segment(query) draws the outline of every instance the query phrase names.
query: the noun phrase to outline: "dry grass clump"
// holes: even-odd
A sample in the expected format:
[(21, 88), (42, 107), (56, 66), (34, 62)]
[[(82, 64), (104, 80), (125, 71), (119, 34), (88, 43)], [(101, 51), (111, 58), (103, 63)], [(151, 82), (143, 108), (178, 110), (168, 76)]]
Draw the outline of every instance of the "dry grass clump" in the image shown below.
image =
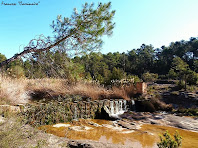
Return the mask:
[(61, 79), (45, 78), (41, 79), (25, 79), (27, 80), (26, 89), (29, 90), (43, 90), (41, 89), (48, 90), (54, 90), (54, 92), (58, 92), (60, 93), (64, 92), (64, 89), (67, 88), (69, 82), (67, 80)]
[(28, 96), (25, 90), (26, 84), (27, 84), (27, 80), (25, 79), (14, 79), (9, 77), (3, 76), (1, 74), (0, 79), (0, 104), (4, 104), (5, 102), (13, 104), (26, 103), (28, 102)]
[(170, 111), (172, 110), (172, 106), (173, 105), (167, 104), (163, 102), (158, 98), (151, 98), (151, 102), (153, 105), (156, 111), (157, 110)]
[(122, 88), (122, 90), (124, 90), (127, 95), (127, 96), (132, 97), (137, 93), (137, 90), (135, 86), (133, 85), (135, 84), (129, 84), (131, 85), (127, 85)]
[(26, 90), (28, 91), (31, 97), (35, 99), (50, 98), (57, 98), (58, 96), (73, 95), (79, 95), (83, 97), (84, 98), (90, 98), (93, 100), (103, 99), (118, 98), (122, 98), (128, 100), (129, 98), (127, 94), (124, 89), (114, 87), (111, 89), (107, 89), (100, 85), (96, 83), (81, 81), (74, 83), (69, 83), (67, 80), (63, 79), (52, 79), (47, 78), (43, 79), (33, 79), (27, 80)]
[(153, 112), (161, 110), (162, 111), (171, 111), (172, 109), (172, 105), (168, 104), (166, 104), (158, 99), (159, 98), (150, 98), (150, 99), (138, 101), (136, 103), (136, 109), (141, 112)]
[(101, 99), (115, 99), (122, 98), (128, 100), (129, 100), (129, 98), (126, 93), (125, 90), (120, 88), (114, 87), (111, 89), (107, 89), (102, 86), (98, 85), (99, 84), (85, 83), (79, 82), (74, 85), (70, 87), (69, 95), (70, 94), (79, 95), (90, 98), (94, 100)]
[(81, 82), (69, 83), (67, 80), (63, 79), (53, 79), (49, 78), (41, 79), (33, 79), (19, 78), (21, 79), (12, 78), (0, 75), (0, 100), (1, 98), (0, 104), (5, 104), (6, 101), (12, 103), (10, 104), (15, 104), (28, 103), (29, 100), (34, 99), (40, 99), (47, 98), (52, 99), (61, 96), (63, 97), (67, 95), (79, 95), (83, 97), (84, 98), (91, 98), (92, 100), (105, 99), (115, 99), (122, 98), (128, 100), (129, 100), (129, 88), (127, 91), (123, 88), (114, 87), (111, 89), (104, 88), (104, 87), (96, 83), (80, 81)]
[(37, 100), (45, 98), (51, 98), (49, 99), (57, 98), (59, 96), (63, 96), (67, 94), (68, 94), (68, 90), (69, 84), (67, 80), (61, 79), (55, 79), (46, 78), (42, 79), (27, 79), (26, 90), (31, 98), (32, 99), (37, 99)]

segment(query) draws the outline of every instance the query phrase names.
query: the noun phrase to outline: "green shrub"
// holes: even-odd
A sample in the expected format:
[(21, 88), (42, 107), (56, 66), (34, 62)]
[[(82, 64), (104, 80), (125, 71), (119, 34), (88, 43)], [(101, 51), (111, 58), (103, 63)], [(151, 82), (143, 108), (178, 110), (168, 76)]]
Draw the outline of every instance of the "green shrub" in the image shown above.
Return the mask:
[(124, 78), (126, 74), (123, 70), (118, 68), (114, 67), (111, 74), (111, 80), (120, 80)]
[(187, 88), (188, 91), (191, 92), (196, 92), (198, 89), (198, 87), (195, 85), (188, 85)]
[(128, 75), (127, 78), (127, 80), (133, 80), (133, 83), (141, 82), (141, 79), (136, 75)]
[(168, 79), (168, 75), (159, 75), (159, 77), (158, 78), (162, 80), (163, 80), (166, 79), (164, 80)]
[(161, 137), (160, 135), (160, 142), (158, 143), (157, 144), (158, 147), (161, 148), (178, 148), (180, 147), (182, 142), (182, 138), (177, 131), (175, 133), (173, 137), (175, 138), (172, 138), (172, 137), (167, 130)]
[(177, 84), (179, 90), (182, 89), (186, 88), (185, 87), (185, 81), (184, 80), (180, 80)]
[(146, 72), (148, 73), (144, 73), (142, 76), (142, 79), (146, 82), (153, 82), (157, 80), (158, 78), (158, 74), (152, 73)]
[(175, 70), (171, 68), (168, 73), (168, 77), (171, 79), (176, 79), (178, 76), (178, 74), (174, 71)]
[(194, 85), (198, 84), (198, 74), (195, 72), (190, 70), (188, 75), (187, 76), (187, 83), (190, 85)]
[(187, 108), (189, 109), (184, 108), (180, 108), (176, 110), (175, 113), (177, 113), (187, 116), (198, 116), (198, 109), (196, 108)]
[(14, 66), (7, 70), (8, 75), (14, 78), (21, 78), (25, 76), (24, 70), (23, 67), (17, 65), (15, 66)]

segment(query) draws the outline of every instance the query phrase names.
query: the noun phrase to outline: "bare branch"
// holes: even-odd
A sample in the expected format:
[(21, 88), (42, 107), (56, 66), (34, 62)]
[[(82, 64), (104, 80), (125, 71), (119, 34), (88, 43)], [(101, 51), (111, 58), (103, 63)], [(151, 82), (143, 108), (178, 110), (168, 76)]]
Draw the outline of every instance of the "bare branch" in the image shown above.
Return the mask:
[[(37, 47), (33, 47), (33, 49), (30, 45), (24, 48), (25, 50), (20, 53), (16, 54), (12, 57), (0, 63), (0, 68), (5, 65), (9, 64), (11, 62), (16, 60), (29, 53), (35, 52), (36, 53), (49, 50), (54, 47), (56, 46), (65, 40), (72, 36), (72, 34), (69, 35), (65, 37), (64, 37), (58, 41), (53, 44), (49, 45), (50, 46), (39, 49)], [(31, 44), (31, 41), (30, 42)]]

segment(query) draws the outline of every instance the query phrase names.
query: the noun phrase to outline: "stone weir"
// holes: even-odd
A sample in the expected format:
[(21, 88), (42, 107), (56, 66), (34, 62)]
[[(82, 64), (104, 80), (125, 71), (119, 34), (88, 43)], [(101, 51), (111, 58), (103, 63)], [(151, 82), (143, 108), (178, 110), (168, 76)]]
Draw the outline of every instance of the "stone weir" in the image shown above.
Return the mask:
[(134, 110), (135, 108), (135, 104), (134, 100), (126, 101), (128, 100), (120, 99), (110, 100), (104, 99), (106, 100), (87, 101), (81, 101), (67, 102), (66, 105), (69, 111), (69, 116), (73, 118), (73, 119), (84, 118), (84, 119), (89, 118), (95, 118), (96, 114), (99, 113), (104, 114), (108, 114), (109, 117), (117, 118), (119, 115), (129, 110)]
[[(115, 99), (110, 100), (106, 99), (102, 100), (88, 101), (76, 101), (66, 100), (63, 102), (60, 101), (52, 105), (55, 105), (55, 107), (50, 107), (53, 108), (55, 112), (59, 112), (63, 113), (65, 118), (75, 119), (84, 118), (84, 119), (89, 118), (97, 118), (102, 119), (113, 118), (117, 118), (122, 114), (127, 111), (131, 111), (135, 110), (135, 101), (133, 100)], [(42, 103), (39, 105), (22, 105), (22, 104), (14, 106), (6, 105), (1, 105), (0, 108), (0, 113), (5, 111), (20, 112), (30, 112), (34, 113), (35, 110), (38, 110), (38, 113), (43, 113), (41, 105), (45, 106), (46, 111), (47, 109), (47, 105), (46, 103)], [(35, 106), (36, 108), (32, 107)], [(42, 114), (41, 117), (43, 116)]]

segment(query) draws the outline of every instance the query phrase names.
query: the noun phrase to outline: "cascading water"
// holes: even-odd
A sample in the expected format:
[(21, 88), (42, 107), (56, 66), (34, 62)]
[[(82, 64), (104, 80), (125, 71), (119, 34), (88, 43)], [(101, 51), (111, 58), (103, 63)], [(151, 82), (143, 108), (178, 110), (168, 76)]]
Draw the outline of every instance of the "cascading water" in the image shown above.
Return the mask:
[(110, 114), (111, 112), (110, 116), (115, 118), (119, 118), (119, 114), (120, 115), (124, 113), (123, 106), (123, 101), (121, 100), (117, 101), (110, 101)]
[(134, 104), (135, 106), (135, 101), (133, 100), (131, 100), (133, 106)]
[(135, 110), (135, 102), (136, 101), (132, 100), (131, 101), (132, 108), (130, 109)]
[(122, 100), (119, 100), (119, 112), (122, 112), (123, 111), (122, 104)]
[(77, 120), (77, 106), (74, 106), (74, 120)]
[(115, 114), (117, 114), (119, 112), (118, 101), (115, 101), (116, 106), (114, 107), (116, 107), (115, 110)]
[(110, 107), (111, 113), (113, 116), (114, 112), (114, 102), (112, 101), (110, 101)]
[(124, 101), (123, 99), (124, 111), (127, 111), (127, 104), (125, 103), (127, 103), (125, 99)]

